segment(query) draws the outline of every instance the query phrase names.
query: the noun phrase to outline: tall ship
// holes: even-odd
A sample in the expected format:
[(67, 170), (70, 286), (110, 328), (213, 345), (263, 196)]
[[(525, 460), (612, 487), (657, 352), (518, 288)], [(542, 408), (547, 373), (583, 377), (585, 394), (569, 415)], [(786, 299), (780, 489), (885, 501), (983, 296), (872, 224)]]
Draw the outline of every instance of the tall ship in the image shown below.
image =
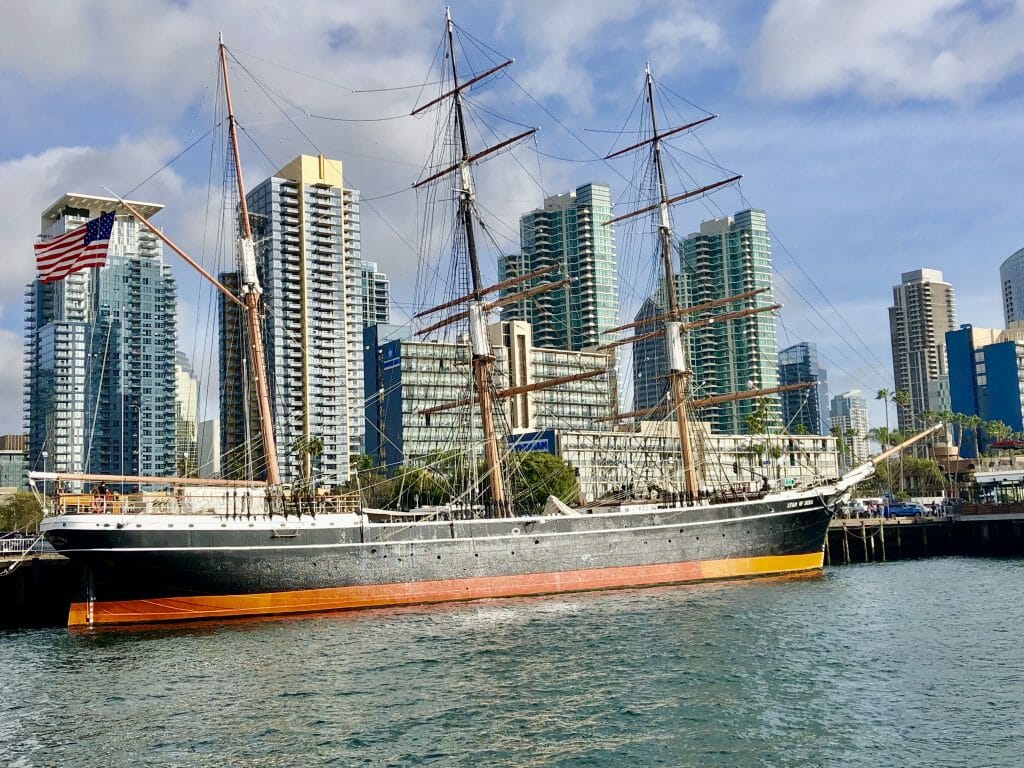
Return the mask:
[[(695, 444), (699, 437), (693, 409), (712, 404), (692, 399), (686, 336), (711, 306), (680, 306), (675, 290), (667, 290), (663, 315), (613, 330), (664, 341), (668, 363), (668, 413), (681, 454), (681, 490), (656, 496), (571, 505), (551, 496), (542, 510), (517, 502), (508, 444), (502, 436), (501, 403), (510, 397), (592, 375), (586, 372), (502, 389), (496, 381), (496, 356), (487, 335), (487, 318), (507, 302), (545, 289), (525, 285), (536, 273), (485, 285), (477, 245), (481, 237), (474, 173), (475, 163), (533, 134), (529, 130), (484, 149), (472, 148), (463, 109), (467, 90), (510, 66), (510, 60), (472, 77), (460, 77), (454, 22), (446, 13), (443, 59), (447, 77), (440, 96), (417, 107), (416, 114), (432, 108), (447, 120), (437, 138), (455, 153), (426, 172), (416, 186), (444, 183), (454, 196), (456, 217), (449, 243), (467, 289), (420, 314), (424, 333), (461, 323), (470, 396), (441, 407), (472, 410), (481, 425), (465, 487), (440, 504), (372, 507), (357, 493), (327, 494), (282, 484), (262, 328), (264, 316), (251, 219), (247, 206), (224, 43), (220, 49), (229, 141), (237, 188), (237, 286), (229, 287), (203, 272), (245, 320), (263, 477), (241, 480), (32, 472), (33, 484), (48, 483), (55, 489), (40, 529), (57, 550), (82, 566), (81, 590), (69, 611), (68, 625), (84, 627), (309, 613), (808, 573), (822, 569), (825, 534), (834, 510), (889, 452), (846, 474), (809, 487), (713, 493), (701, 486)], [(735, 177), (672, 196), (661, 159), (664, 139), (697, 126), (659, 127), (650, 69), (644, 77), (649, 136), (621, 151), (646, 151), (656, 194), (651, 204), (612, 220), (649, 215), (654, 220), (662, 284), (675, 285), (670, 206), (735, 181)], [(192, 265), (197, 266), (134, 205), (121, 201), (122, 207)], [(139, 491), (117, 495), (88, 493), (100, 483)], [(728, 398), (764, 397), (780, 388), (735, 393)], [(735, 317), (765, 309), (738, 309)]]

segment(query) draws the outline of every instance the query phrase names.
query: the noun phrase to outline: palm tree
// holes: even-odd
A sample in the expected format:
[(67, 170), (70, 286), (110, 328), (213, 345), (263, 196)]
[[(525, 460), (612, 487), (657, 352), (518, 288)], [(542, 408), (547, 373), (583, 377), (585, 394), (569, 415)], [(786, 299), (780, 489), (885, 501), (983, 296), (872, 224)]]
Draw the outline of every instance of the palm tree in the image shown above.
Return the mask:
[[(883, 403), (885, 411), (885, 428), (886, 434), (888, 437), (889, 429), (889, 412), (888, 405), (891, 392), (888, 388), (882, 388), (877, 391), (876, 396), (876, 400), (881, 400)], [(891, 478), (891, 473), (888, 472), (889, 466), (889, 461), (887, 457), (886, 462), (887, 476)], [(892, 497), (891, 481), (888, 489), (888, 493), (890, 500)], [(885, 447), (883, 443), (883, 449)]]
[(984, 421), (981, 426), (986, 435), (996, 442), (1006, 440), (1012, 433), (1012, 429), (1002, 421), (998, 420), (992, 420), (988, 421)]
[(294, 440), (291, 447), (296, 455), (302, 462), (302, 478), (307, 489), (313, 490), (313, 465), (316, 458), (323, 454), (324, 446), (323, 439), (315, 434), (307, 438), (303, 437)]
[(970, 430), (973, 442), (975, 457), (980, 457), (981, 452), (980, 447), (980, 429), (982, 421), (979, 415), (974, 414), (969, 415), (962, 415), (960, 422), (963, 428)]
[(841, 427), (837, 425), (832, 425), (830, 428), (830, 434), (835, 438), (836, 451), (839, 455), (841, 463), (841, 469), (845, 472), (849, 468), (847, 464), (845, 445)]
[(917, 427), (916, 420), (912, 410), (912, 397), (910, 393), (904, 390), (900, 390), (893, 393), (891, 397), (892, 401), (898, 406), (898, 413), (903, 410), (911, 408), (911, 412), (907, 416), (906, 422), (912, 425), (915, 430)]
[(857, 436), (857, 432), (853, 427), (849, 427), (845, 430), (844, 435), (846, 442), (849, 459), (849, 465), (852, 469), (855, 463), (854, 449), (855, 445), (855, 439)]
[[(911, 430), (916, 429), (916, 425), (912, 408), (912, 398), (909, 392), (902, 390), (898, 390), (892, 394), (892, 401), (898, 406), (898, 413), (905, 412), (909, 407), (911, 411), (904, 416), (904, 421), (911, 425)], [(899, 455), (900, 471), (900, 485), (901, 491), (906, 491), (906, 483), (904, 469), (904, 454), (902, 450)]]

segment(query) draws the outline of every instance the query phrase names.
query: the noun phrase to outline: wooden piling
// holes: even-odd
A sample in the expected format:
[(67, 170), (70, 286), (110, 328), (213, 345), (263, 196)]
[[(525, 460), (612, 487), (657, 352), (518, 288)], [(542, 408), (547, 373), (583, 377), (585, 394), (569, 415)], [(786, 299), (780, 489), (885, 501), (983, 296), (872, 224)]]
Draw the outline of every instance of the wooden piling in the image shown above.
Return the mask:
[(879, 529), (882, 561), (885, 562), (887, 561), (886, 551), (885, 536), (885, 524), (884, 519), (879, 525)]
[(864, 561), (865, 563), (869, 562), (868, 551), (868, 547), (866, 531), (866, 520), (861, 520), (861, 539), (863, 548), (864, 556)]
[(851, 562), (848, 538), (848, 528), (844, 523), (843, 528), (843, 539), (844, 561), (845, 564), (849, 564)]

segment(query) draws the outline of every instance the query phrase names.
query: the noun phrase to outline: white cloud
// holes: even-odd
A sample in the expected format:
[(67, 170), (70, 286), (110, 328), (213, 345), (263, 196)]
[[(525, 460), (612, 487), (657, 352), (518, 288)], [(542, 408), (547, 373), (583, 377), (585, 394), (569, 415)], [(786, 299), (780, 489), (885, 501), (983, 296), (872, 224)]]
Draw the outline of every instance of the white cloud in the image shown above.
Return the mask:
[(712, 64), (721, 64), (724, 58), (731, 58), (722, 29), (715, 20), (700, 16), (691, 3), (677, 3), (671, 5), (664, 15), (659, 14), (656, 22), (650, 26), (644, 40), (644, 46), (652, 62), (657, 62), (658, 73), (674, 71), (685, 65), (690, 70), (701, 70)]
[(826, 95), (853, 92), (875, 101), (922, 100), (968, 100), (988, 91), (1024, 67), (1024, 5), (1018, 0), (1007, 2), (970, 2), (966, 0), (864, 0), (852, 4), (825, 0), (778, 0), (766, 15), (760, 34), (750, 51), (749, 68), (754, 87), (760, 92), (781, 99), (804, 100)]
[(534, 1), (525, 3), (515, 0), (505, 4), (498, 25), (499, 32), (514, 26), (526, 50), (526, 62), (519, 82), (536, 98), (558, 97), (567, 104), (571, 112), (586, 117), (593, 115), (608, 95), (596, 89), (608, 84), (595, 81), (595, 73), (607, 74), (609, 58), (618, 54), (629, 60), (635, 78), (620, 78), (617, 87), (632, 87), (641, 75), (644, 61), (649, 60), (657, 75), (664, 77), (684, 66), (691, 72), (720, 64), (726, 49), (720, 25), (708, 15), (711, 11), (692, 2), (675, 2), (667, 10), (665, 4), (654, 0), (640, 0), (626, 4), (612, 0), (598, 0), (582, 3)]

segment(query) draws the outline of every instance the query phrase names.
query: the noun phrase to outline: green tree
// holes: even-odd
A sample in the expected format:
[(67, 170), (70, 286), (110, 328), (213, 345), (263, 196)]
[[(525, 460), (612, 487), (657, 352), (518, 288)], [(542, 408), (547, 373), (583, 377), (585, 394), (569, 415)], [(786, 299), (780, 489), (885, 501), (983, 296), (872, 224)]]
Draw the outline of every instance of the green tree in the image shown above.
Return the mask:
[(36, 531), (43, 516), (43, 511), (36, 497), (30, 492), (21, 491), (16, 493), (0, 503), (0, 530), (7, 531), (16, 530), (30, 532)]
[(371, 456), (364, 454), (352, 454), (350, 457), (350, 467), (352, 472), (364, 472), (372, 469), (374, 464), (373, 458)]
[[(912, 408), (912, 398), (910, 393), (904, 390), (900, 390), (893, 393), (892, 400), (898, 407), (898, 413), (909, 411), (904, 418), (904, 422), (910, 424), (912, 428), (916, 427), (915, 419)], [(900, 489), (906, 491), (906, 482), (904, 470), (904, 451), (900, 451), (899, 456), (900, 480)]]
[(912, 397), (910, 393), (904, 390), (900, 390), (893, 393), (891, 397), (893, 403), (898, 406), (899, 412), (910, 408), (909, 418), (905, 420), (916, 428), (916, 418), (912, 411)]
[[(889, 425), (889, 399), (892, 393), (887, 387), (877, 390), (875, 399), (883, 402), (885, 413), (885, 433), (887, 440), (889, 437), (890, 428)], [(887, 470), (886, 475), (889, 480), (888, 492), (891, 497), (892, 494), (891, 479), (891, 475)], [(889, 462), (888, 457), (886, 460), (886, 468), (888, 471)], [(885, 443), (882, 443), (883, 451), (886, 446)]]
[(1003, 422), (999, 420), (989, 420), (982, 423), (981, 427), (985, 434), (993, 441), (1001, 441), (1005, 440), (1012, 434), (1013, 430)]
[(840, 458), (843, 470), (848, 469), (846, 443), (842, 428), (837, 425), (832, 425), (829, 431), (835, 440), (836, 450)]
[(979, 457), (981, 452), (980, 443), (980, 429), (982, 422), (980, 416), (973, 414), (956, 414), (960, 417), (958, 420), (962, 430), (965, 430), (969, 440), (969, 444), (973, 446), (974, 455)]
[(513, 472), (512, 493), (516, 503), (526, 504), (535, 507), (542, 505), (549, 496), (554, 496), (566, 503), (572, 503), (578, 500), (579, 494), (578, 480), (572, 466), (559, 457), (546, 452), (535, 451), (515, 454), (511, 462)]
[(303, 484), (306, 488), (312, 490), (313, 486), (313, 467), (317, 458), (322, 455), (324, 447), (322, 437), (313, 435), (307, 438), (303, 437), (298, 438), (292, 442), (291, 449), (301, 463), (301, 476)]

